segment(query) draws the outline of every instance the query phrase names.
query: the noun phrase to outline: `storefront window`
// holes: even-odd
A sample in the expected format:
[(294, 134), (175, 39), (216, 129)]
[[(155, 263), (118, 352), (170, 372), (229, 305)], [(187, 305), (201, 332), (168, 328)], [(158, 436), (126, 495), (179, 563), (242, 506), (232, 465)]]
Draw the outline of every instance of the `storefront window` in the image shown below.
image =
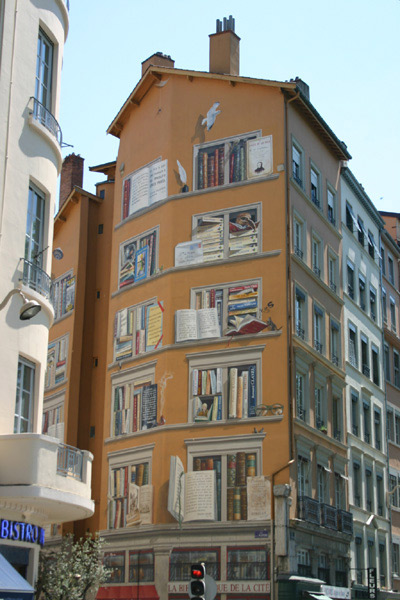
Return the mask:
[(154, 581), (154, 553), (146, 551), (129, 551), (129, 581), (138, 583), (143, 582), (150, 582)]
[(218, 580), (220, 579), (220, 553), (219, 549), (207, 549), (203, 550), (195, 549), (174, 549), (170, 556), (170, 572), (169, 581), (190, 581), (191, 577), (191, 565), (195, 563), (202, 562), (206, 563), (206, 571), (213, 579)]
[(108, 578), (107, 583), (123, 583), (125, 579), (125, 552), (105, 552), (104, 555), (104, 566), (112, 570), (111, 571)]
[(227, 553), (227, 580), (267, 580), (270, 578), (269, 567), (269, 554), (265, 548), (259, 548), (250, 547), (237, 549), (228, 548)]

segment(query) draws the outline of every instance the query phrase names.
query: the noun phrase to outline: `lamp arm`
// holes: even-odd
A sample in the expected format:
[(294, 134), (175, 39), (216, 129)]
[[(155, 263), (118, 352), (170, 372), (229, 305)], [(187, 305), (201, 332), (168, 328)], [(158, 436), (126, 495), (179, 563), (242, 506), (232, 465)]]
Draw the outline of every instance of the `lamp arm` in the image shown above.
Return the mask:
[(0, 304), (0, 310), (2, 310), (6, 305), (12, 296), (16, 294), (20, 294), (24, 300), (24, 297), (21, 290), (17, 288), (12, 290), (8, 293)]

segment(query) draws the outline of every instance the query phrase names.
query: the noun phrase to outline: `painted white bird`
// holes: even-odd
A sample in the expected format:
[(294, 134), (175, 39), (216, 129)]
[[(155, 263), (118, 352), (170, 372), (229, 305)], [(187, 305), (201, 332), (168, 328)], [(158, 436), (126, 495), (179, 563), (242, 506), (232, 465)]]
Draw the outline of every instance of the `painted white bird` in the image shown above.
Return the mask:
[(180, 178), (183, 185), (185, 185), (187, 182), (187, 175), (185, 170), (179, 161), (178, 159), (177, 162), (179, 173)]
[(221, 113), (221, 111), (217, 110), (220, 104), (219, 102), (215, 102), (212, 106), (207, 113), (207, 117), (203, 119), (202, 124), (203, 125), (207, 124), (207, 128), (208, 132), (211, 129), (215, 122), (217, 115)]
[(160, 88), (164, 87), (169, 80), (169, 78), (167, 79), (156, 84), (155, 83), (155, 87), (159, 87)]

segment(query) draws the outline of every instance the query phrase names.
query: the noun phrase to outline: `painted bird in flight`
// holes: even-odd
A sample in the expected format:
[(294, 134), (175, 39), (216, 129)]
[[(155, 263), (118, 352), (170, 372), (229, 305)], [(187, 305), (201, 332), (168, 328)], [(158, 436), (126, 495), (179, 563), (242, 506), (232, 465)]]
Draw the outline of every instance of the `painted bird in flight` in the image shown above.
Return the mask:
[(207, 128), (208, 132), (211, 129), (215, 122), (217, 115), (221, 113), (221, 111), (217, 110), (220, 104), (219, 102), (215, 102), (209, 110), (208, 110), (206, 118), (203, 119), (202, 124), (203, 125), (207, 124)]

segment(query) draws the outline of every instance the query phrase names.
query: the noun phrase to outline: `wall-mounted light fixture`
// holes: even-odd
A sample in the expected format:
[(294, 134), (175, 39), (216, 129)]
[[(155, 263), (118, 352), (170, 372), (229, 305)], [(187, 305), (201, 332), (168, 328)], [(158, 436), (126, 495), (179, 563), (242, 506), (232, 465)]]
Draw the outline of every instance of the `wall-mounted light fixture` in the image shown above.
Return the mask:
[(8, 293), (4, 299), (0, 304), (0, 310), (2, 310), (13, 295), (18, 294), (21, 296), (23, 303), (20, 309), (20, 314), (19, 316), (20, 320), (29, 320), (41, 311), (41, 305), (37, 301), (33, 300), (29, 300), (23, 293), (20, 289), (13, 289)]

